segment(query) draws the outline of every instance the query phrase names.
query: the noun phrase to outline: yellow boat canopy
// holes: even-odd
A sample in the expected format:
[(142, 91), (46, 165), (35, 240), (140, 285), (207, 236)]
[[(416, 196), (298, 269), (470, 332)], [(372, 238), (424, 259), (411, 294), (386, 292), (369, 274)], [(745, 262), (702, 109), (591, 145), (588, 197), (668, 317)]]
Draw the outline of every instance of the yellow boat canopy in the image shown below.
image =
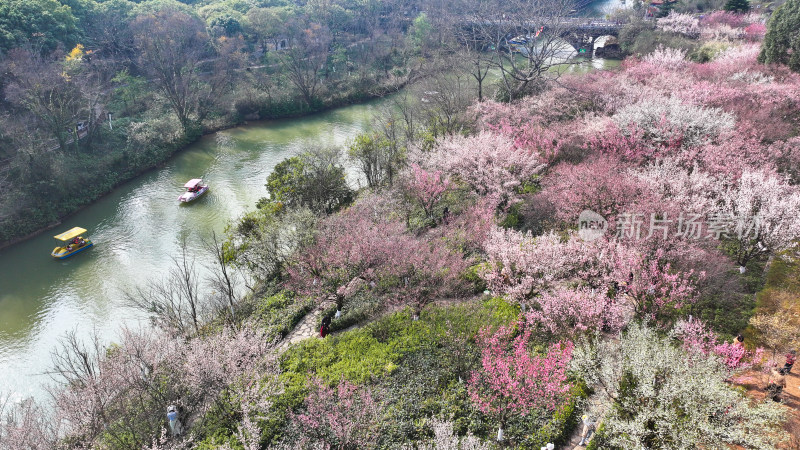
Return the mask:
[(57, 235), (53, 237), (58, 240), (65, 241), (72, 239), (86, 232), (88, 230), (78, 227), (76, 227)]

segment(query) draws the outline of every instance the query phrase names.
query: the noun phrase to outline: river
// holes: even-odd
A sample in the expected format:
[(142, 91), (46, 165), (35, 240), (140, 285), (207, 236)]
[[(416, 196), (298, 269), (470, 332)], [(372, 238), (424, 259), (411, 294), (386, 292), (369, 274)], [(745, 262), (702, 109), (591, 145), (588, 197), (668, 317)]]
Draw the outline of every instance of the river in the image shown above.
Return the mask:
[[(202, 245), (213, 233), (222, 234), (227, 223), (253, 207), (258, 199), (266, 195), (265, 180), (277, 163), (313, 144), (342, 145), (367, 128), (377, 101), (298, 119), (264, 122), (250, 126), (231, 129), (207, 136), (170, 159), (164, 166), (128, 182), (68, 219), (56, 229), (0, 251), (0, 379), (0, 391), (16, 398), (38, 394), (48, 377), (43, 374), (51, 364), (50, 353), (61, 336), (73, 329), (85, 338), (95, 329), (104, 340), (113, 341), (121, 325), (140, 326), (141, 314), (124, 305), (124, 292), (163, 276), (171, 264), (171, 257), (178, 255), (185, 236), (190, 254), (197, 255), (198, 266), (210, 261)], [(64, 260), (54, 260), (48, 255), (57, 242), (51, 236), (74, 226), (86, 227), (95, 247)], [(180, 205), (177, 199), (185, 181), (200, 176), (211, 185), (209, 193), (192, 204)]]
[[(0, 251), (0, 395), (9, 395), (15, 400), (30, 396), (41, 398), (49, 378), (45, 373), (51, 365), (51, 353), (65, 333), (75, 330), (82, 339), (96, 331), (104, 342), (113, 342), (122, 326), (148, 326), (141, 313), (124, 305), (124, 293), (165, 275), (185, 238), (190, 255), (196, 255), (198, 267), (211, 261), (203, 246), (213, 232), (221, 235), (227, 223), (252, 208), (257, 200), (266, 195), (265, 180), (276, 164), (312, 144), (341, 145), (367, 129), (376, 108), (388, 100), (378, 100), (301, 118), (263, 122), (227, 130), (207, 136), (180, 152), (160, 168), (149, 172), (119, 187), (93, 204), (67, 219), (56, 229)], [(49, 254), (56, 243), (52, 236), (75, 226), (85, 227), (96, 246), (65, 260), (53, 260)], [(194, 203), (180, 206), (177, 199), (186, 180), (201, 177), (210, 184), (210, 192)], [(583, 71), (618, 65), (616, 61), (595, 60), (582, 62), (572, 71)]]

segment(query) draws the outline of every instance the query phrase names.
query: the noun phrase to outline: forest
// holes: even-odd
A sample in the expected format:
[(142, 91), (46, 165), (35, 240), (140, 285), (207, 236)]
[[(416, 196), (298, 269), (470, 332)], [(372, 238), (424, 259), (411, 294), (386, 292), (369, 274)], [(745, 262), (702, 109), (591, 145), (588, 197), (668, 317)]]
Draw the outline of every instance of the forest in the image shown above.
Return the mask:
[[(4, 239), (31, 231), (64, 213), (89, 186), (97, 195), (127, 177), (153, 166), (198, 136), (246, 120), (301, 114), (400, 90), (369, 131), (342, 148), (310, 147), (280, 163), (265, 181), (266, 195), (207, 247), (214, 262), (214, 288), (205, 292), (187, 250), (174, 258), (175, 269), (126, 295), (152, 321), (149, 329), (125, 328), (114, 343), (66, 336), (53, 354), (53, 384), (46, 403), (30, 400), (2, 407), (0, 446), (11, 448), (188, 449), (496, 449), (791, 449), (800, 447), (800, 378), (793, 367), (800, 329), (800, 0), (776, 4), (682, 2), (654, 12), (642, 4), (607, 17), (621, 25), (614, 43), (627, 56), (620, 68), (579, 74), (558, 70), (575, 62), (558, 57), (570, 2), (286, 2), (74, 2), (1, 0), (4, 173), (3, 221), (30, 220)], [(507, 43), (510, 29), (528, 37), (549, 29), (514, 52)], [(365, 182), (357, 187), (347, 182), (348, 169)], [(83, 117), (86, 130), (64, 130)], [(74, 173), (90, 161), (97, 172)]]

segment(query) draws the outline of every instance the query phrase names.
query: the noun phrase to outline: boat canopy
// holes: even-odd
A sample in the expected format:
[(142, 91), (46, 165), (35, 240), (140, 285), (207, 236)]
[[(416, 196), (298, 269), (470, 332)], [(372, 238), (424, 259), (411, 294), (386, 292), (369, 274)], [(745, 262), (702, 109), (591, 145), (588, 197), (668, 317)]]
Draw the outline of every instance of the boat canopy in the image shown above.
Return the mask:
[(63, 241), (67, 241), (76, 237), (86, 232), (87, 230), (79, 227), (75, 227), (63, 233), (54, 236), (54, 238)]
[(191, 179), (183, 186), (186, 188), (191, 188), (195, 187), (201, 183), (202, 181), (202, 179)]

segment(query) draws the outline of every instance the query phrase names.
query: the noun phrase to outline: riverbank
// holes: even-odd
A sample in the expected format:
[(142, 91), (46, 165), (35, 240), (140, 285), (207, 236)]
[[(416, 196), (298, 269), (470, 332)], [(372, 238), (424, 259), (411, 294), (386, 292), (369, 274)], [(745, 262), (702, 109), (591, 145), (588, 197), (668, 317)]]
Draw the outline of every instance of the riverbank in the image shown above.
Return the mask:
[(335, 109), (379, 99), (403, 89), (411, 80), (397, 80), (396, 83), (379, 87), (371, 92), (354, 92), (343, 97), (335, 97), (327, 101), (323, 101), (301, 108), (283, 108), (285, 113), (279, 114), (273, 112), (282, 108), (265, 105), (264, 110), (245, 116), (235, 114), (228, 116), (236, 120), (225, 122), (210, 122), (198, 133), (184, 133), (176, 143), (163, 145), (154, 152), (158, 156), (153, 160), (147, 160), (148, 164), (138, 167), (132, 167), (129, 173), (124, 174), (87, 196), (83, 195), (74, 199), (78, 202), (69, 211), (59, 214), (54, 221), (46, 216), (40, 216), (41, 219), (30, 222), (30, 211), (20, 211), (17, 217), (12, 215), (0, 221), (0, 237), (3, 237), (4, 230), (15, 229), (10, 223), (30, 223), (30, 226), (20, 230), (12, 236), (0, 239), (0, 250), (20, 243), (37, 236), (60, 225), (68, 219), (125, 183), (162, 166), (174, 156), (197, 142), (203, 137), (225, 130), (262, 121), (289, 119), (308, 117)]
[[(259, 199), (265, 195), (264, 182), (277, 164), (306, 148), (326, 144), (342, 147), (360, 134), (368, 132), (371, 119), (381, 109), (392, 102), (391, 98), (384, 98), (297, 118), (270, 121), (230, 128), (201, 138), (175, 154), (161, 165), (125, 183), (63, 220), (62, 228), (82, 226), (88, 229), (95, 246), (90, 250), (67, 260), (54, 260), (48, 255), (54, 244), (51, 234), (46, 232), (0, 251), (0, 270), (9, 281), (0, 291), (0, 368), (4, 372), (2, 393), (11, 393), (17, 398), (43, 398), (42, 387), (50, 378), (42, 374), (51, 368), (51, 353), (65, 334), (76, 330), (86, 340), (96, 328), (103, 342), (118, 342), (120, 328), (147, 326), (138, 313), (127, 306), (124, 295), (159, 279), (173, 267), (171, 257), (180, 255), (182, 241), (186, 241), (188, 253), (196, 260), (201, 287), (205, 289), (206, 265), (211, 264), (205, 243), (222, 235), (229, 222), (252, 210)], [(209, 182), (212, 190), (199, 201), (180, 206), (176, 200), (186, 180), (199, 176)]]

